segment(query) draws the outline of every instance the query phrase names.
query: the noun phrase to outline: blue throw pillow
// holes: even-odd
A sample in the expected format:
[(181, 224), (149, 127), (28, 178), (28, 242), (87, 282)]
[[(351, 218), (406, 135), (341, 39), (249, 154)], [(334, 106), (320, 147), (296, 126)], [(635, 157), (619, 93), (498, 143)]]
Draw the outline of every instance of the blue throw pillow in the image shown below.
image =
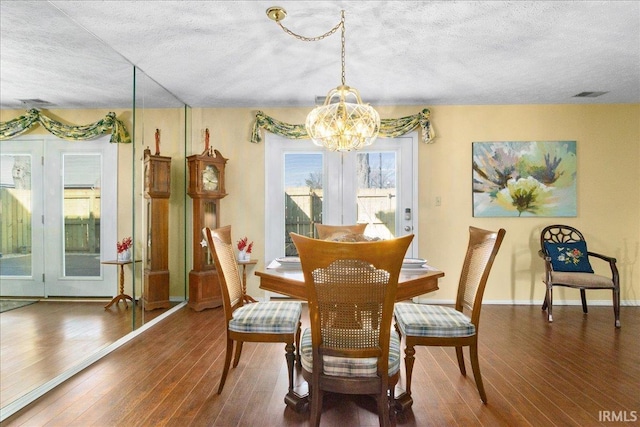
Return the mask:
[(544, 242), (545, 249), (550, 257), (552, 266), (554, 271), (569, 272), (581, 272), (594, 273), (588, 259), (586, 242), (580, 241), (581, 242), (561, 243), (556, 243)]

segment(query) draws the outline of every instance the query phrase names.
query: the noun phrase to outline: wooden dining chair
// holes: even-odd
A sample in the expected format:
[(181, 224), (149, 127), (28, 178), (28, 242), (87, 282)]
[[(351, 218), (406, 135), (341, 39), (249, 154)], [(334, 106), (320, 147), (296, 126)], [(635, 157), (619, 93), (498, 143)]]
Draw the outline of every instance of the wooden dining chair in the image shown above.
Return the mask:
[[(397, 400), (399, 409), (406, 409), (412, 405), (411, 390), (412, 371), (415, 359), (415, 346), (452, 346), (456, 348), (456, 354), (461, 374), (465, 377), (466, 371), (462, 347), (468, 346), (470, 351), (471, 364), (476, 384), (482, 401), (486, 404), (487, 399), (481, 376), (478, 355), (478, 336), (480, 316), (484, 291), (491, 268), (506, 232), (503, 228), (497, 232), (489, 231), (469, 226), (469, 241), (460, 276), (455, 307), (404, 302), (396, 304), (394, 312), (396, 327), (405, 341), (406, 393)], [(466, 315), (465, 310), (471, 313)]]
[(297, 401), (293, 393), (293, 381), (295, 354), (296, 348), (300, 357), (299, 349), (302, 307), (300, 302), (289, 301), (285, 302), (261, 302), (244, 304), (242, 286), (231, 238), (231, 226), (216, 229), (204, 228), (203, 233), (213, 256), (219, 279), (221, 289), (226, 326), (226, 349), (224, 367), (217, 393), (221, 395), (229, 370), (233, 349), (234, 341), (236, 346), (233, 367), (238, 365), (244, 342), (280, 342), (285, 343), (286, 358), (289, 378), (289, 390), (284, 402), (295, 407)]
[(331, 225), (315, 223), (315, 227), (318, 239), (324, 240), (341, 237), (345, 235), (363, 235), (366, 228), (368, 224), (338, 225)]
[[(542, 309), (547, 311), (548, 323), (553, 322), (552, 308), (553, 302), (553, 286), (560, 286), (579, 289), (582, 303), (583, 313), (588, 313), (585, 291), (593, 289), (603, 289), (612, 291), (615, 327), (620, 329), (620, 290), (619, 275), (616, 258), (593, 252), (588, 250), (586, 241), (582, 233), (575, 228), (565, 225), (556, 224), (545, 227), (541, 232), (539, 256), (544, 259), (545, 273), (543, 280), (546, 286), (546, 291)], [(589, 259), (605, 261), (610, 270), (610, 275), (606, 276), (595, 274)]]
[(376, 398), (380, 425), (390, 425), (389, 399), (388, 392), (393, 400), (395, 386), (398, 381), (400, 368), (400, 342), (396, 331), (390, 330), (399, 274), (405, 254), (414, 235), (384, 241), (368, 242), (336, 242), (312, 239), (291, 232), (292, 239), (298, 250), (308, 294), (310, 325), (303, 333), (301, 344), (302, 374), (309, 384), (310, 404), (310, 425), (319, 426), (324, 392), (372, 395)]

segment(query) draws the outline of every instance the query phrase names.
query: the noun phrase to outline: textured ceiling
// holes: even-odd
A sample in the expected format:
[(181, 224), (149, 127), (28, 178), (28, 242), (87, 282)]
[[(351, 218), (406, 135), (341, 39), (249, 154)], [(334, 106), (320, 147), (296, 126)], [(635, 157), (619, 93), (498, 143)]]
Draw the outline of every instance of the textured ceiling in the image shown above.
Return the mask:
[[(363, 1), (114, 1), (0, 1), (0, 100), (3, 108), (24, 108), (24, 99), (39, 99), (53, 104), (42, 108), (104, 108), (131, 107), (134, 64), (149, 77), (137, 75), (137, 102), (150, 106), (171, 106), (180, 100), (194, 107), (252, 107), (309, 106), (340, 83), (340, 33), (317, 42), (302, 42), (284, 32), (264, 14), (268, 6), (281, 5), (289, 14), (282, 24), (305, 36), (319, 36), (339, 22), (342, 8), (346, 14), (346, 83), (359, 90), (364, 101), (376, 105), (551, 104), (574, 103), (640, 103), (640, 3), (635, 1), (534, 1), (499, 2)], [(586, 91), (608, 92), (598, 98), (575, 98), (576, 94)], [(163, 95), (162, 86), (179, 98)]]

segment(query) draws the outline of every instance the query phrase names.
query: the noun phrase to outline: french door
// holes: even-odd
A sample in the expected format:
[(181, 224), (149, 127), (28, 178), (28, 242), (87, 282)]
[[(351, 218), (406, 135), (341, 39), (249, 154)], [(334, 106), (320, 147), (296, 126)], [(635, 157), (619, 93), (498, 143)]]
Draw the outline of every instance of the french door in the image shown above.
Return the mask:
[(115, 256), (117, 204), (117, 146), (108, 142), (108, 137), (86, 142), (71, 142), (53, 138), (24, 137), (0, 143), (0, 254), (0, 296), (50, 297), (54, 296), (77, 297), (112, 296), (116, 291), (116, 269), (104, 267), (99, 261)]
[(365, 235), (386, 239), (412, 233), (416, 235), (406, 257), (412, 257), (417, 247), (417, 205), (416, 201), (417, 189), (416, 171), (417, 151), (417, 133), (413, 132), (402, 137), (377, 139), (371, 146), (361, 150), (343, 153), (326, 151), (306, 140), (296, 141), (266, 133), (265, 144), (265, 182), (266, 204), (265, 256), (267, 263), (278, 257), (297, 254), (288, 236), (290, 231), (313, 237), (315, 223), (334, 224), (368, 223)]

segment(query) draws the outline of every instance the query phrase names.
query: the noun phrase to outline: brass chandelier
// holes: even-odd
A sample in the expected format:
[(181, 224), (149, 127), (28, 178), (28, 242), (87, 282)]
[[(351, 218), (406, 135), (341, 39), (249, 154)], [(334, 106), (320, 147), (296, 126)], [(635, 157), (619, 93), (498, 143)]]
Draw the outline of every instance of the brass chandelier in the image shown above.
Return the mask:
[(323, 105), (315, 107), (307, 116), (305, 124), (306, 129), (314, 144), (324, 147), (332, 151), (344, 151), (357, 150), (372, 144), (379, 132), (380, 126), (380, 117), (376, 110), (368, 104), (363, 104), (358, 91), (354, 88), (347, 86), (345, 82), (345, 11), (341, 11), (341, 21), (325, 34), (315, 37), (305, 37), (294, 33), (282, 25), (281, 20), (286, 17), (286, 11), (280, 7), (270, 7), (266, 12), (269, 18), (273, 20), (287, 33), (303, 41), (319, 41), (333, 34), (341, 28), (341, 85), (329, 91)]

